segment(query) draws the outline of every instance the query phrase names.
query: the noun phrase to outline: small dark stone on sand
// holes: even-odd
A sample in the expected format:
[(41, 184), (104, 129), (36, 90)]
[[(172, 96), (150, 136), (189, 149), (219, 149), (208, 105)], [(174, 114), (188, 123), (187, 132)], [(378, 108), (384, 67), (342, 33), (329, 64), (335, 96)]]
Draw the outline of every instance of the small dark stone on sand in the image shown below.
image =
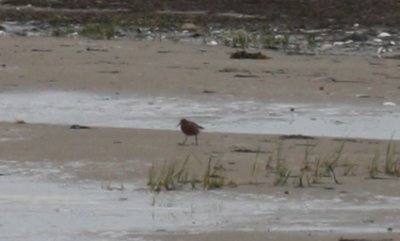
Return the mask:
[(70, 126), (70, 129), (91, 129), (91, 127), (87, 126), (85, 126), (77, 124), (74, 124)]

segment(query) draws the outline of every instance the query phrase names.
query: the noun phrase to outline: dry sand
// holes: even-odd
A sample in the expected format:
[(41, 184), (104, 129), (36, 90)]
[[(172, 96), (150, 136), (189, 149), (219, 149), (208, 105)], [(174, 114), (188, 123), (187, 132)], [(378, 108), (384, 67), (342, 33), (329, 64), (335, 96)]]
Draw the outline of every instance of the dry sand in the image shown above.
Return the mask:
[[(381, 103), (385, 101), (398, 101), (399, 84), (398, 59), (379, 59), (373, 54), (365, 56), (290, 56), (270, 51), (264, 52), (272, 59), (259, 61), (229, 59), (229, 54), (236, 50), (225, 47), (214, 47), (181, 43), (152, 41), (135, 42), (130, 40), (102, 41), (93, 41), (81, 39), (3, 37), (0, 45), (2, 60), (1, 84), (3, 90), (47, 89), (52, 90), (74, 90), (98, 92), (136, 94), (156, 96), (174, 96), (194, 98), (207, 98), (205, 90), (216, 92), (212, 96), (228, 99), (253, 99), (265, 101), (334, 102), (345, 102), (353, 104), (364, 103)], [(357, 94), (367, 95), (371, 98), (356, 98)]]
[[(104, 94), (180, 97), (203, 101), (211, 96), (226, 100), (245, 100), (295, 102), (343, 103), (353, 105), (382, 105), (383, 101), (399, 103), (399, 60), (377, 58), (373, 56), (291, 56), (274, 52), (264, 52), (272, 58), (265, 60), (230, 60), (229, 55), (234, 49), (172, 42), (136, 42), (128, 40), (96, 41), (77, 39), (30, 37), (2, 37), (0, 44), (0, 86), (2, 92), (15, 91), (80, 91)], [(85, 130), (75, 130), (65, 126), (47, 124), (32, 124), (26, 119), (27, 124), (1, 123), (0, 159), (37, 162), (50, 160), (60, 164), (77, 160), (91, 161), (91, 165), (83, 170), (77, 170), (77, 179), (123, 182), (134, 180), (147, 180), (149, 167), (152, 163), (160, 167), (164, 161), (183, 160), (190, 154), (205, 163), (211, 155), (225, 167), (224, 175), (240, 186), (230, 189), (239, 192), (261, 193), (292, 196), (308, 194), (317, 197), (334, 197), (342, 193), (357, 194), (360, 190), (377, 195), (398, 196), (398, 178), (381, 174), (382, 180), (369, 179), (368, 167), (377, 152), (381, 153), (379, 166), (382, 171), (388, 141), (380, 140), (313, 137), (313, 139), (291, 138), (283, 140), (281, 136), (203, 132), (199, 138), (199, 145), (177, 145), (185, 137), (178, 131), (98, 127)], [(380, 239), (398, 237), (397, 233), (377, 234), (347, 234), (323, 232), (310, 233), (282, 232), (221, 232), (199, 234), (165, 233), (147, 236), (163, 240), (294, 240), (337, 240), (341, 237)], [(312, 166), (316, 159), (328, 160), (344, 140), (346, 142), (335, 172), (341, 184), (335, 184), (331, 177), (323, 177), (320, 183), (308, 188), (297, 188), (299, 173), (304, 164), (306, 145), (314, 146), (309, 158)], [(250, 170), (257, 158), (264, 165), (270, 156), (275, 157), (282, 142), (282, 155), (292, 172), (287, 185), (278, 188), (272, 185), (275, 177), (272, 171), (262, 174), (257, 180), (262, 184), (256, 185), (249, 184), (255, 179)], [(127, 160), (141, 160), (133, 165)], [(259, 150), (263, 152), (257, 155), (254, 151)], [(347, 176), (343, 175), (353, 167)], [(359, 98), (360, 94), (369, 98)]]

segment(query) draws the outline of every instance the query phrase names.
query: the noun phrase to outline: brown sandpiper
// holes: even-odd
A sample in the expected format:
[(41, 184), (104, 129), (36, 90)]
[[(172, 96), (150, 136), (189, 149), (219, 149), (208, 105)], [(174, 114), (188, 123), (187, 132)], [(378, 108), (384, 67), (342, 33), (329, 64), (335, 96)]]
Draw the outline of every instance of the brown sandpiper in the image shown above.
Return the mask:
[(183, 118), (183, 120), (182, 118), (177, 126), (180, 126), (181, 130), (185, 135), (185, 138), (182, 144), (181, 142), (181, 145), (183, 145), (186, 143), (188, 136), (194, 136), (195, 138), (195, 144), (198, 145), (198, 136), (200, 132), (200, 129), (204, 129), (204, 128), (196, 123)]

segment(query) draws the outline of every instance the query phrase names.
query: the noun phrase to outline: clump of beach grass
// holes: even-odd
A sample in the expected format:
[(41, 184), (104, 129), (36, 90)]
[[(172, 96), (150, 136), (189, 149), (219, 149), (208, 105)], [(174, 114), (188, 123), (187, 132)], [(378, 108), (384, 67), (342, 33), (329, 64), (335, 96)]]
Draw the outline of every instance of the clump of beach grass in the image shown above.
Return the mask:
[(385, 174), (388, 175), (393, 175), (400, 176), (399, 160), (397, 157), (396, 150), (396, 146), (394, 146), (393, 141), (393, 135), (387, 145), (386, 149), (385, 162)]
[(178, 188), (178, 184), (182, 185), (190, 183), (192, 187), (195, 187), (195, 184), (198, 180), (194, 176), (190, 176), (189, 173), (188, 165), (191, 155), (188, 155), (180, 166), (178, 165), (177, 161), (168, 162), (164, 161), (160, 171), (158, 173), (153, 162), (152, 166), (149, 168), (148, 181), (147, 185), (150, 187), (150, 190), (158, 192), (162, 190), (175, 190)]
[(110, 39), (116, 36), (117, 34), (117, 28), (115, 24), (109, 23), (88, 23), (79, 31), (79, 35), (91, 39), (97, 39), (95, 40), (102, 39)]
[(331, 160), (327, 162), (327, 168), (331, 175), (335, 183), (338, 184), (340, 183), (337, 178), (335, 171), (336, 168), (340, 159), (342, 156), (346, 141), (342, 141), (336, 149)]
[(291, 170), (282, 162), (281, 162), (276, 171), (277, 171), (277, 175), (273, 183), (274, 186), (282, 186), (286, 185), (291, 173)]
[[(192, 155), (188, 155), (181, 164), (176, 160), (169, 162), (165, 160), (160, 170), (158, 171), (153, 163), (149, 170), (147, 184), (151, 191), (159, 192), (165, 190), (165, 191), (178, 190), (183, 188), (188, 185), (193, 189), (197, 188), (197, 184), (201, 182), (203, 189), (213, 189), (222, 188), (225, 184), (226, 179), (223, 173), (225, 169), (222, 164), (220, 164), (218, 160), (214, 161), (212, 157), (210, 157), (206, 167), (205, 172), (202, 176), (202, 180), (199, 180), (199, 173), (200, 169), (189, 165)], [(201, 167), (202, 163), (200, 161), (200, 165), (196, 165)]]
[(267, 30), (262, 32), (260, 38), (260, 43), (262, 48), (269, 49), (286, 49), (289, 43), (289, 33), (288, 31), (284, 31), (280, 32), (272, 31)]
[[(306, 178), (307, 184), (309, 187), (313, 184), (318, 184), (322, 183), (322, 178), (327, 177), (331, 177), (336, 184), (340, 183), (338, 179), (335, 171), (339, 164), (340, 159), (341, 159), (345, 144), (345, 140), (339, 144), (339, 145), (333, 152), (326, 157), (322, 159), (321, 157), (316, 157), (313, 162), (313, 165), (310, 161), (310, 153), (314, 147), (307, 142), (302, 166), (300, 169), (299, 183), (299, 187), (305, 187), (303, 178)], [(309, 175), (310, 171), (312, 173)]]
[(313, 173), (312, 182), (313, 184), (317, 184), (321, 182), (321, 178), (326, 175), (326, 169), (321, 167), (322, 166), (321, 163), (322, 163), (320, 158), (316, 158), (314, 162), (314, 169)]
[(379, 153), (377, 150), (375, 154), (373, 157), (369, 166), (368, 167), (368, 174), (371, 179), (375, 179), (378, 178), (379, 171), (379, 167), (378, 163), (380, 154)]
[(256, 185), (260, 184), (261, 167), (261, 164), (259, 160), (260, 147), (259, 146), (256, 152), (256, 156), (254, 161), (252, 165), (251, 172), (251, 179), (250, 184), (254, 184)]
[(233, 46), (236, 47), (240, 48), (240, 49), (244, 50), (249, 47), (250, 37), (248, 33), (245, 30), (241, 29), (236, 31), (235, 30), (233, 37)]
[(355, 175), (355, 170), (357, 169), (359, 165), (354, 163), (348, 163), (344, 164), (345, 169), (343, 173), (343, 176), (355, 176), (356, 174)]
[(225, 184), (225, 178), (223, 175), (224, 168), (217, 160), (214, 164), (213, 162), (213, 158), (214, 157), (210, 156), (203, 178), (203, 188), (208, 190), (222, 188)]
[(316, 164), (315, 179), (319, 181), (323, 176), (329, 176), (333, 179), (334, 183), (338, 184), (340, 183), (337, 178), (336, 172), (335, 171), (338, 166), (339, 161), (342, 156), (344, 148), (346, 141), (342, 141), (331, 155), (326, 158), (322, 163), (320, 159), (319, 158)]
[[(273, 172), (274, 170), (275, 178), (273, 184), (275, 186), (282, 186), (286, 185), (291, 173), (291, 171), (286, 165), (286, 161), (284, 157), (283, 158), (284, 142), (280, 140), (277, 144), (276, 150), (270, 155), (267, 161), (266, 168), (266, 170), (271, 169), (271, 167)], [(271, 162), (275, 161), (275, 167), (272, 167)], [(274, 156), (275, 153), (275, 158)]]
[(310, 171), (312, 169), (310, 163), (310, 156), (315, 145), (310, 144), (308, 140), (305, 145), (304, 159), (303, 162), (302, 169), (306, 171)]
[(299, 183), (298, 187), (304, 187), (304, 183), (303, 181), (304, 177), (305, 177), (307, 181), (307, 185), (309, 186), (311, 185), (310, 182), (309, 177), (307, 173), (308, 172), (312, 170), (312, 168), (310, 164), (310, 160), (309, 160), (312, 150), (315, 146), (316, 145), (311, 145), (307, 140), (307, 142), (305, 145), (305, 150), (303, 164), (300, 170)]
[(175, 188), (175, 180), (173, 179), (173, 175), (175, 167), (176, 166), (172, 163), (173, 164), (168, 164), (166, 160), (164, 163), (160, 172), (157, 176), (157, 172), (153, 163), (149, 171), (148, 183), (147, 183), (151, 190), (154, 191), (158, 192), (162, 190), (174, 190)]
[(249, 47), (250, 42), (251, 40), (250, 36), (247, 31), (243, 29), (238, 29), (240, 30), (236, 30), (226, 31), (223, 37), (223, 42), (225, 46), (227, 46), (235, 48), (239, 48), (243, 50), (244, 50)]

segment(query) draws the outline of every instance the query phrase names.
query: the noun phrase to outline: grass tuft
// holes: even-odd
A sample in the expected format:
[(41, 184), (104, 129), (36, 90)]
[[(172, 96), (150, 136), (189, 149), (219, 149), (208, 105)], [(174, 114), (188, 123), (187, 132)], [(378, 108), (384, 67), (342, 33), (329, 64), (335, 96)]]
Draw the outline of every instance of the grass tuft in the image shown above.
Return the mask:
[(223, 166), (217, 162), (216, 164), (213, 164), (212, 157), (210, 157), (208, 161), (208, 162), (205, 173), (203, 177), (203, 188), (208, 189), (206, 190), (222, 188), (224, 186), (225, 182), (225, 177), (221, 174), (224, 170)]
[(225, 168), (218, 161), (214, 163), (211, 156), (209, 159), (207, 167), (205, 172), (203, 176), (203, 181), (201, 182), (198, 178), (197, 172), (198, 168), (190, 165), (190, 160), (193, 155), (188, 155), (180, 166), (177, 160), (171, 162), (165, 161), (164, 162), (159, 172), (158, 173), (154, 164), (150, 167), (148, 175), (148, 180), (147, 184), (151, 191), (159, 192), (165, 190), (165, 191), (178, 190), (183, 188), (189, 185), (192, 189), (196, 188), (198, 183), (202, 183), (204, 190), (205, 189), (211, 189), (222, 188), (225, 184), (225, 178), (223, 175)]
[(116, 36), (117, 34), (117, 28), (115, 24), (107, 23), (89, 23), (83, 27), (79, 32), (79, 35), (91, 39), (97, 39), (95, 40), (104, 39), (110, 39)]
[(256, 156), (251, 169), (251, 176), (252, 180), (249, 182), (252, 184), (260, 184), (260, 180), (261, 164), (259, 161), (259, 159), (260, 147), (258, 147), (256, 154)]
[(275, 185), (273, 186), (282, 186), (286, 185), (291, 173), (290, 169), (285, 166), (286, 165), (281, 164), (278, 169), (277, 172), (277, 176), (273, 184)]
[(372, 160), (371, 161), (370, 165), (368, 167), (368, 173), (370, 178), (375, 179), (376, 179), (379, 173), (379, 169), (378, 162), (380, 154), (377, 150)]
[(396, 157), (396, 148), (393, 144), (393, 134), (390, 140), (387, 145), (385, 159), (385, 174), (390, 175), (398, 175), (399, 173), (398, 162), (399, 162)]

